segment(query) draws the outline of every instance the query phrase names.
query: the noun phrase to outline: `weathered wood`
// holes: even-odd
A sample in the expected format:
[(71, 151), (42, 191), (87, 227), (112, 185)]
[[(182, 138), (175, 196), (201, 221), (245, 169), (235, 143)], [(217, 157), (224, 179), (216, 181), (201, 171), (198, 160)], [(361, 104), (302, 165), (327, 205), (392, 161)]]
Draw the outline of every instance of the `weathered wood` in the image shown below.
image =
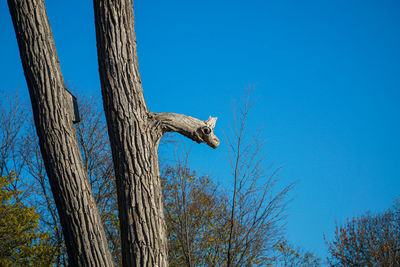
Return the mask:
[(66, 92), (57, 54), (43, 0), (9, 0), (8, 3), (15, 30), (20, 52), (21, 59), (30, 95), (36, 128), (39, 139), (40, 148), (61, 222), (68, 254), (68, 258), (70, 266), (112, 266), (113, 262), (108, 246), (103, 227), (99, 214), (83, 164), (74, 128), (72, 122), (72, 117), (68, 108), (69, 100)]
[(161, 186), (158, 161), (157, 149), (159, 141), (165, 131), (176, 131), (198, 142), (204, 142), (215, 148), (219, 145), (219, 141), (213, 133), (216, 118), (204, 122), (184, 115), (168, 113), (162, 113), (156, 114), (149, 111), (145, 102), (139, 73), (136, 40), (134, 28), (134, 21), (133, 4), (131, 0), (94, 0), (95, 18), (98, 58), (104, 108), (108, 127), (116, 179), (118, 198), (122, 248), (122, 260), (124, 266), (168, 266), (166, 228), (164, 219)]
[(189, 138), (198, 143), (204, 143), (215, 149), (217, 148), (220, 142), (213, 132), (214, 130), (217, 118), (210, 116), (208, 120), (204, 121), (185, 115), (181, 114), (171, 113), (156, 113), (154, 119), (160, 124), (161, 128), (164, 132), (178, 132), (183, 135)]

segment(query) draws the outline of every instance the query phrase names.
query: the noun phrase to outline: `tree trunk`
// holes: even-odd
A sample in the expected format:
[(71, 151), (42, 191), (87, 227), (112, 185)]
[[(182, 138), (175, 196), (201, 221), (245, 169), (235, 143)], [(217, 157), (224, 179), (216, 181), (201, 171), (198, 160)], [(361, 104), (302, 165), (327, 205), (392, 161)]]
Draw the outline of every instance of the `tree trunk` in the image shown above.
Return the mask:
[(145, 102), (139, 73), (134, 24), (133, 4), (131, 0), (94, 0), (95, 18), (99, 69), (102, 89), (103, 101), (112, 151), (117, 187), (122, 248), (122, 260), (124, 266), (168, 266), (166, 228), (164, 218), (161, 187), (157, 151), (158, 143), (164, 132), (169, 131), (176, 131), (198, 142), (204, 142), (215, 148), (219, 145), (219, 141), (213, 133), (216, 118), (211, 118), (205, 122), (183, 115), (168, 113), (155, 114), (149, 111)]
[[(117, 188), (121, 229), (122, 255), (123, 266), (167, 266), (167, 237), (164, 219), (157, 151), (158, 144), (164, 132), (178, 132), (199, 143), (203, 142), (214, 148), (220, 144), (213, 132), (217, 118), (209, 118), (206, 122), (184, 115), (169, 113), (153, 113), (148, 110), (144, 99), (138, 67), (132, 0), (94, 0), (96, 33), (100, 74), (104, 107), (106, 116), (113, 157)], [(14, 25), (24, 70), (30, 94), (40, 147), (63, 229), (70, 265), (77, 266), (109, 266), (113, 265), (103, 227), (83, 164), (72, 122), (72, 115), (67, 108), (69, 105), (56, 51), (43, 0), (7, 0)]]
[(97, 207), (93, 197), (87, 174), (84, 169), (71, 116), (68, 109), (68, 100), (52, 34), (43, 0), (9, 0), (8, 3), (15, 30), (20, 52), (23, 67), (32, 103), (34, 118), (41, 151), (57, 208), (60, 218), (68, 254), (68, 261), (71, 266), (112, 266), (113, 262)]

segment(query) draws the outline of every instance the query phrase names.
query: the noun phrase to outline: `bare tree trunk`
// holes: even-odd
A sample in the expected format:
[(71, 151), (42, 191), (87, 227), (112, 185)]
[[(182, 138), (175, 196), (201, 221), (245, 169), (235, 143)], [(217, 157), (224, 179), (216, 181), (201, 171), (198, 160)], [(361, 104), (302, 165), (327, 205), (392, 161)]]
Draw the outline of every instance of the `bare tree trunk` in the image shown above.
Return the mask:
[(139, 73), (134, 24), (133, 4), (131, 0), (94, 0), (95, 18), (99, 67), (103, 99), (113, 157), (117, 188), (119, 208), (119, 216), (121, 228), (122, 260), (124, 266), (168, 266), (166, 228), (164, 219), (161, 186), (157, 150), (159, 141), (165, 131), (171, 131), (178, 132), (198, 142), (204, 142), (215, 148), (219, 145), (219, 141), (213, 133), (216, 118), (212, 118), (205, 122), (188, 116), (170, 113), (164, 113), (156, 114), (149, 111), (145, 102)]
[(9, 0), (8, 3), (17, 38), (23, 67), (30, 94), (40, 147), (60, 218), (69, 258), (69, 264), (73, 266), (112, 266), (113, 263), (98, 210), (94, 200), (88, 178), (84, 168), (71, 116), (68, 112), (68, 106), (64, 83), (49, 22), (47, 16), (43, 0)]
[[(107, 1), (94, 1), (100, 77), (105, 111), (111, 144), (116, 178), (120, 218), (123, 262), (124, 266), (167, 266), (167, 239), (163, 211), (157, 149), (161, 136), (166, 132), (178, 132), (199, 143), (203, 142), (215, 148), (220, 144), (213, 132), (217, 118), (210, 118), (205, 122), (185, 115), (169, 113), (152, 113), (147, 109), (142, 90), (138, 67), (132, 1), (127, 0)], [(68, 114), (68, 101), (55, 47), (43, 0), (8, 0), (9, 7), (17, 38), (24, 70), (31, 98), (35, 123), (42, 155), (60, 218), (69, 258), (69, 265), (109, 266), (113, 264), (98, 209), (94, 200), (87, 174), (84, 167), (72, 121), (72, 114)]]

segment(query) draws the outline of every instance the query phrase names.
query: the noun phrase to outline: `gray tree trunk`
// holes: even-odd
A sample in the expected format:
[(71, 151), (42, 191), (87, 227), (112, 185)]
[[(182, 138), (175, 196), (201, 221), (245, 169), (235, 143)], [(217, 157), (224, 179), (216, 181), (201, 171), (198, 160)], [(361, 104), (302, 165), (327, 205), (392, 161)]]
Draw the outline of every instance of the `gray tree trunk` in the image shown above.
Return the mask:
[(176, 131), (198, 142), (204, 142), (215, 148), (219, 145), (219, 141), (213, 133), (216, 118), (211, 118), (205, 122), (183, 115), (168, 113), (155, 114), (149, 111), (145, 102), (139, 73), (134, 22), (133, 3), (129, 0), (95, 0), (94, 4), (99, 68), (104, 106), (111, 145), (116, 178), (119, 207), (119, 216), (121, 228), (122, 254), (123, 266), (168, 266), (167, 247), (167, 236), (164, 218), (157, 150), (159, 140), (165, 131)]
[[(166, 229), (164, 219), (157, 151), (158, 144), (164, 132), (178, 132), (199, 143), (203, 142), (214, 148), (220, 144), (213, 132), (217, 118), (209, 118), (206, 122), (184, 115), (169, 113), (154, 113), (148, 110), (144, 99), (138, 67), (134, 26), (133, 5), (131, 0), (94, 0), (96, 33), (100, 75), (103, 99), (115, 169), (121, 230), (122, 256), (124, 266), (168, 266)], [(113, 264), (98, 211), (82, 161), (72, 121), (72, 114), (68, 113), (68, 101), (55, 47), (43, 0), (8, 0), (10, 10), (20, 50), (21, 58), (30, 94), (41, 151), (61, 221), (69, 258), (69, 264), (75, 266), (109, 266)]]
[(68, 254), (68, 261), (71, 266), (112, 266), (113, 263), (101, 220), (83, 164), (73, 124), (71, 115), (68, 111), (68, 101), (52, 34), (43, 0), (9, 0), (8, 3), (15, 30), (20, 52), (21, 59), (31, 99), (35, 123), (41, 151), (57, 208), (60, 218)]

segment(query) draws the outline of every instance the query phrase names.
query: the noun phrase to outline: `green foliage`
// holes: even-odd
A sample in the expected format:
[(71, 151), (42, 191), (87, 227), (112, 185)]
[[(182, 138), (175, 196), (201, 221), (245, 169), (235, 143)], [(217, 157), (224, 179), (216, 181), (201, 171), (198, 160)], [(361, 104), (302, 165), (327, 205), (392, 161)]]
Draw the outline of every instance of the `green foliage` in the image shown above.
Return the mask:
[(33, 207), (27, 207), (17, 201), (18, 197), (22, 191), (10, 190), (6, 188), (15, 180), (15, 172), (8, 175), (0, 178), (0, 266), (50, 266), (55, 258), (56, 250), (49, 240), (49, 236), (46, 232), (42, 233), (38, 231), (38, 225), (39, 215)]

